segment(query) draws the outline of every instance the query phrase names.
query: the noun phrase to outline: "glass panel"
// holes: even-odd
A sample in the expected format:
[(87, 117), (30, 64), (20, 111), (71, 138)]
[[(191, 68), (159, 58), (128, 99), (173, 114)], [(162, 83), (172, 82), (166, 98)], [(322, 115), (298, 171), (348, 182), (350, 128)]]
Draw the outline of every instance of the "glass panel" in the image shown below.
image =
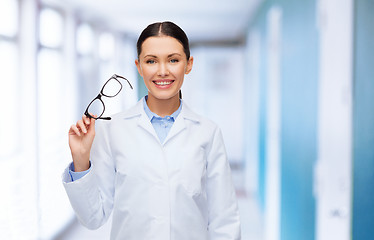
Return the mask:
[(2, 91), (0, 95), (1, 109), (2, 116), (0, 120), (0, 153), (1, 159), (6, 159), (16, 152), (17, 145), (17, 141), (20, 136), (17, 126), (17, 118), (21, 117), (18, 112), (19, 104), (19, 96), (17, 68), (18, 54), (17, 46), (12, 42), (2, 41), (0, 40), (0, 60), (1, 72), (0, 70), (1, 86)]
[(41, 11), (40, 16), (40, 43), (44, 46), (45, 46), (53, 48), (61, 47), (63, 40), (63, 19), (61, 15), (61, 14), (54, 10), (46, 8)]
[(71, 115), (67, 99), (70, 97), (69, 90), (70, 86), (64, 81), (63, 62), (62, 54), (60, 51), (43, 48), (38, 55), (38, 99), (39, 115), (38, 119), (39, 129), (38, 135), (39, 139), (39, 166), (40, 172), (39, 176), (40, 182), (40, 192), (39, 199), (41, 208), (40, 211), (40, 239), (48, 239), (64, 225), (66, 220), (66, 215), (71, 214), (71, 208), (67, 200), (66, 195), (61, 185), (61, 169), (64, 169), (71, 158), (67, 144), (67, 133), (70, 123), (67, 123), (67, 115)]
[[(55, 117), (64, 114), (60, 112), (60, 107), (63, 96), (63, 91), (64, 87), (62, 83), (61, 75), (62, 71), (61, 70), (62, 62), (61, 55), (58, 51), (46, 49), (42, 49), (39, 54), (38, 69), (39, 82), (38, 89), (39, 87), (38, 95), (39, 99), (38, 103), (40, 111), (40, 120), (41, 132), (40, 137), (42, 141), (42, 145), (50, 143), (54, 136), (58, 136), (59, 129), (54, 127), (56, 123), (55, 121), (59, 121), (60, 117)], [(51, 116), (55, 120), (51, 121)]]
[(77, 52), (82, 55), (88, 55), (92, 53), (93, 52), (94, 44), (94, 33), (91, 26), (87, 24), (83, 24), (79, 26), (77, 30)]
[(4, 35), (6, 36), (13, 37), (17, 34), (18, 28), (18, 1), (14, 0), (1, 0), (0, 3), (0, 35)]
[(107, 61), (113, 59), (115, 50), (115, 41), (113, 35), (108, 33), (103, 33), (100, 35), (99, 42), (99, 53), (101, 60)]
[[(20, 151), (19, 146), (21, 138), (19, 129), (21, 128), (20, 119), (23, 119), (22, 112), (19, 112), (20, 108), (20, 98), (19, 79), (17, 74), (18, 70), (18, 51), (17, 46), (14, 42), (0, 41), (0, 64), (1, 68), (0, 72), (1, 86), (0, 102), (1, 108), (0, 129), (0, 169), (4, 170), (0, 176), (1, 190), (2, 197), (0, 199), (0, 239), (26, 239), (25, 232), (30, 237), (34, 236), (30, 230), (29, 226), (34, 227), (32, 219), (33, 215), (29, 211), (25, 211), (24, 205), (30, 209), (35, 206), (31, 198), (32, 193), (26, 191), (32, 188), (32, 182), (28, 185), (26, 190), (18, 185), (24, 175), (19, 164)], [(28, 197), (28, 203), (24, 204), (25, 197)], [(22, 225), (27, 222), (31, 223), (26, 226)]]

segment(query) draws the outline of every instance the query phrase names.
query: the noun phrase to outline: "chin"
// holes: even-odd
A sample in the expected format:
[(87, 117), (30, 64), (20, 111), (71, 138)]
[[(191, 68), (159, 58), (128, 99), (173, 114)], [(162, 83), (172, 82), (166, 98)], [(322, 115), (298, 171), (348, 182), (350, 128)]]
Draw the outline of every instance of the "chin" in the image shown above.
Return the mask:
[(150, 94), (155, 98), (161, 100), (168, 100), (174, 98), (175, 96), (179, 96), (179, 92), (175, 93), (154, 93), (156, 94), (148, 93)]

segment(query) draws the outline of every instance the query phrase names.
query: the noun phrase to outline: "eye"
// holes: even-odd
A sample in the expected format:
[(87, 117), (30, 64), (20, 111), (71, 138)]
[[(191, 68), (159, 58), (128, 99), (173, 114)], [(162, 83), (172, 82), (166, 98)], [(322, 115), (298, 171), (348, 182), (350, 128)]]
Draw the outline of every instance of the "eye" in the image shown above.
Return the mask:
[(180, 61), (177, 59), (171, 59), (170, 62), (172, 63), (176, 63)]
[(149, 64), (154, 64), (156, 62), (153, 60), (147, 60), (146, 63)]

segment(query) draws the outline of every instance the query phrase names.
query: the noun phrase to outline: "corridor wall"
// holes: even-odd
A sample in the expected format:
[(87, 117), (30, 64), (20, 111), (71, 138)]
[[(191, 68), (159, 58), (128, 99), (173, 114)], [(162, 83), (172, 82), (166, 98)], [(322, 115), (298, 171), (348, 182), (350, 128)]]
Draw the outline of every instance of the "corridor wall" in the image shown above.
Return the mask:
[[(248, 105), (249, 119), (255, 118), (248, 134), (254, 134), (257, 139), (247, 138), (246, 142), (248, 149), (253, 149), (252, 144), (257, 147), (254, 155), (248, 154), (247, 161), (253, 166), (258, 166), (256, 186), (252, 186), (256, 191), (264, 217), (264, 232), (266, 240), (315, 239), (371, 239), (374, 234), (373, 226), (374, 220), (374, 188), (372, 183), (374, 179), (374, 111), (372, 105), (374, 98), (373, 68), (374, 54), (374, 0), (338, 1), (331, 0), (317, 1), (269, 0), (263, 2), (249, 27), (247, 43), (250, 57), (247, 88), (252, 87), (252, 103)], [(271, 45), (273, 25), (280, 25), (279, 53), (280, 63), (278, 85), (272, 82), (274, 72), (272, 60), (275, 52)], [(272, 109), (271, 98), (278, 93), (280, 107), (279, 136), (269, 140), (275, 127), (271, 123), (277, 110)], [(271, 22), (271, 14), (276, 7), (280, 12), (279, 22)], [(278, 154), (279, 167), (275, 167), (271, 161), (274, 154)], [(279, 144), (279, 154), (272, 148), (274, 142)], [(279, 197), (273, 191), (279, 191)], [(279, 92), (274, 89), (280, 86)]]
[[(261, 7), (249, 28), (249, 32), (255, 31), (260, 35), (261, 43), (259, 47), (258, 71), (259, 75), (258, 110), (255, 116), (258, 120), (258, 198), (265, 217), (264, 231), (266, 239), (298, 240), (303, 239), (310, 240), (315, 239), (315, 199), (313, 194), (314, 168), (317, 152), (317, 114), (318, 92), (318, 34), (316, 26), (316, 1), (272, 0), (274, 1), (264, 1)], [(274, 8), (278, 9), (279, 30), (277, 54), (271, 46), (274, 37), (272, 32), (273, 27), (269, 22), (278, 23), (272, 20), (271, 12), (274, 12)], [(272, 123), (277, 115), (278, 110), (279, 118), (277, 123)], [(278, 93), (278, 103), (273, 98)], [(275, 234), (266, 234), (273, 231), (280, 231)], [(279, 191), (279, 195), (273, 195), (274, 191)], [(279, 59), (279, 71), (276, 66)], [(271, 208), (270, 214), (265, 214)], [(279, 164), (274, 169), (274, 164)], [(279, 187), (273, 187), (278, 183)]]
[(354, 56), (354, 94), (353, 117), (353, 157), (354, 161), (353, 166), (353, 182), (352, 239), (356, 240), (367, 239), (372, 239), (374, 235), (374, 184), (374, 110), (373, 106), (374, 100), (374, 70), (373, 66), (374, 58), (374, 1), (370, 0), (355, 0), (355, 23)]
[(282, 48), (281, 101), (281, 172), (281, 239), (294, 240), (302, 239), (307, 240), (314, 240), (315, 218), (315, 200), (313, 194), (313, 170), (316, 158), (317, 102), (318, 56), (318, 37), (315, 16), (316, 1), (312, 0), (302, 1), (286, 0), (281, 3), (283, 10), (284, 21), (283, 30)]

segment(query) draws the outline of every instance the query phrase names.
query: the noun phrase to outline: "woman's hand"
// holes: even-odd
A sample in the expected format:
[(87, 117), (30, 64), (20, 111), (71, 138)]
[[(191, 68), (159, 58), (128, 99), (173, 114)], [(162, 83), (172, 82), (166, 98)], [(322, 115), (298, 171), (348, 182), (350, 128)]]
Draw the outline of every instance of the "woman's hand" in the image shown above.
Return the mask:
[(95, 136), (95, 119), (87, 117), (88, 116), (83, 115), (82, 119), (76, 122), (76, 124), (71, 126), (69, 130), (69, 145), (73, 159), (74, 164), (74, 168), (76, 172), (84, 171), (89, 169), (89, 160), (91, 147)]

